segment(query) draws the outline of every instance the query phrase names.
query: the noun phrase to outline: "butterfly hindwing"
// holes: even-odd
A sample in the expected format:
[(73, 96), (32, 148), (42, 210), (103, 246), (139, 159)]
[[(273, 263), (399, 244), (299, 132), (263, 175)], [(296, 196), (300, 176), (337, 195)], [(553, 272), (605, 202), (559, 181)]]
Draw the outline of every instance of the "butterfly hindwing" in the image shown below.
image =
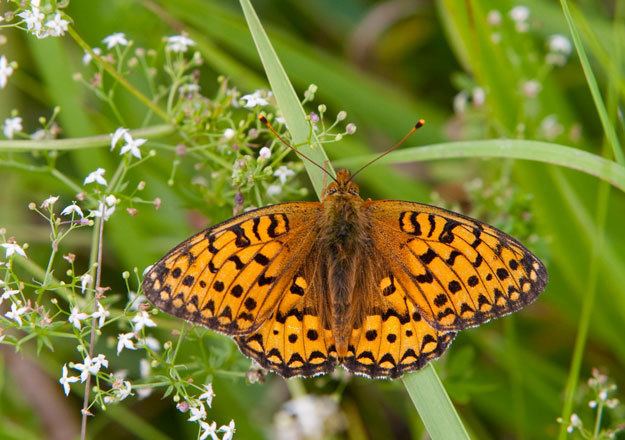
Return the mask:
[(395, 201), (374, 201), (369, 207), (373, 220), (374, 243), (379, 243), (378, 250), (387, 257), (399, 282), (406, 286), (406, 294), (417, 306), (425, 320), (439, 330), (452, 331), (474, 326), (515, 311), (532, 302), (543, 290), (547, 281), (546, 269), (539, 259), (512, 237), (486, 224), (446, 210), (423, 204)]
[(323, 328), (319, 316), (312, 310), (306, 306), (306, 295), (310, 295), (308, 283), (302, 276), (295, 276), (283, 295), (274, 313), (252, 334), (239, 337), (235, 339), (242, 352), (256, 360), (260, 365), (285, 377), (300, 376), (307, 377), (330, 372), (335, 368), (337, 362), (333, 336), (331, 330)]
[(345, 368), (355, 373), (377, 378), (396, 378), (407, 372), (420, 369), (430, 361), (440, 357), (451, 343), (455, 336), (455, 332), (444, 332), (436, 330), (423, 319), (417, 308), (407, 297), (404, 288), (393, 274), (381, 278), (379, 285), (379, 292), (381, 299), (368, 313), (361, 326), (352, 331), (348, 352), (349, 356), (343, 362)]
[(318, 214), (320, 203), (297, 202), (270, 206), (248, 212), (198, 233), (176, 247), (151, 268), (144, 278), (143, 289), (145, 296), (162, 310), (182, 318), (228, 334), (237, 335), (249, 333), (258, 328), (271, 313), (292, 281), (292, 273), (296, 270), (297, 256), (303, 252), (302, 247), (311, 240), (307, 238), (307, 223)]

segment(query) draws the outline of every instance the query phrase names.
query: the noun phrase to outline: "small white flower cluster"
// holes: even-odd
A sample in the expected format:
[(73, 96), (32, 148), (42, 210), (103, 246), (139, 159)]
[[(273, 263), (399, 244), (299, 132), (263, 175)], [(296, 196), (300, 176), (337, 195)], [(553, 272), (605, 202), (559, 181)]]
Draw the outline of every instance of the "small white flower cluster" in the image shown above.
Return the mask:
[(572, 52), (573, 47), (571, 41), (566, 36), (558, 34), (550, 36), (547, 41), (548, 52), (545, 57), (545, 62), (550, 65), (557, 66), (564, 66)]
[(594, 411), (595, 419), (588, 426), (594, 427), (594, 433), (589, 429), (586, 428), (582, 419), (577, 413), (572, 413), (566, 422), (560, 417), (556, 420), (561, 424), (566, 424), (566, 431), (570, 434), (578, 431), (582, 438), (596, 438), (607, 439), (616, 438), (618, 433), (625, 431), (625, 426), (621, 424), (611, 428), (603, 427), (602, 419), (606, 416), (606, 408), (612, 410), (619, 408), (620, 402), (617, 398), (611, 398), (610, 394), (615, 392), (617, 388), (609, 379), (607, 375), (603, 374), (597, 369), (593, 367), (592, 375), (587, 382), (588, 388), (594, 393), (595, 397), (588, 402), (588, 406)]
[[(9, 139), (13, 139), (16, 133), (19, 133), (23, 131), (22, 118), (18, 116), (8, 118), (4, 121), (3, 126), (3, 133), (5, 137)], [(2, 61), (3, 56), (0, 60), (0, 86), (2, 86), (1, 77), (2, 79), (2, 65), (1, 67)]]
[(519, 5), (514, 7), (510, 10), (508, 14), (514, 23), (516, 31), (522, 33), (529, 31), (529, 25), (530, 11), (528, 7), (523, 5)]
[(273, 96), (272, 91), (256, 90), (254, 93), (245, 95), (240, 98), (241, 101), (243, 101), (243, 107), (248, 108), (253, 108), (259, 106), (265, 106), (269, 105), (268, 99)]
[(22, 23), (26, 26), (26, 30), (40, 39), (51, 37), (56, 37), (63, 36), (68, 29), (69, 23), (59, 11), (55, 10), (45, 13), (40, 4), (40, 0), (30, 0), (30, 7), (17, 15), (22, 19)]
[(294, 438), (301, 439), (311, 439), (332, 438), (345, 429), (346, 423), (344, 416), (341, 412), (336, 400), (328, 396), (305, 395), (286, 402), (281, 410), (274, 416), (274, 434), (276, 439), (285, 440)]
[[(0, 58), (0, 89), (2, 89), (7, 85), (8, 79), (13, 73), (16, 67), (17, 67), (17, 63), (13, 62), (9, 62), (3, 54)], [(13, 137), (8, 136), (5, 130), (5, 136), (11, 138)], [(21, 126), (19, 130), (16, 131), (21, 131)], [(21, 118), (20, 121), (21, 123)]]
[(189, 48), (196, 45), (195, 41), (194, 41), (184, 34), (171, 36), (165, 38), (166, 43), (165, 50), (169, 52), (180, 53), (186, 53)]
[(139, 147), (143, 145), (148, 140), (142, 138), (134, 139), (127, 128), (119, 127), (111, 136), (111, 152), (115, 149), (119, 141), (123, 138), (125, 144), (121, 147), (120, 151), (120, 155), (124, 155), (128, 153), (137, 158), (141, 160), (142, 156)]
[(456, 94), (453, 100), (453, 107), (454, 111), (457, 115), (461, 115), (465, 113), (470, 103), (476, 108), (479, 108), (484, 106), (486, 99), (486, 94), (485, 90), (481, 87), (477, 86), (470, 91), (463, 90)]
[(69, 372), (66, 364), (63, 365), (62, 370), (62, 376), (59, 381), (63, 388), (66, 395), (69, 395), (70, 388), (70, 384), (78, 381), (85, 382), (89, 375), (97, 375), (100, 371), (102, 367), (108, 368), (108, 361), (103, 354), (99, 354), (92, 358), (88, 355), (86, 355), (82, 363), (77, 364), (73, 363), (69, 364), (70, 368), (80, 371), (80, 377), (72, 376), (68, 376)]

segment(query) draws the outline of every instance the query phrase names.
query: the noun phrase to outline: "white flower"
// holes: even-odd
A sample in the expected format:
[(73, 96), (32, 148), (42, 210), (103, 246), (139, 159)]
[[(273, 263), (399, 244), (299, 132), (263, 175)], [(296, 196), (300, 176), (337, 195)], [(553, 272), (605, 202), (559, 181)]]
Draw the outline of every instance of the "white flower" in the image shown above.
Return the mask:
[[(86, 52), (83, 56), (82, 61), (84, 65), (87, 65), (91, 62), (93, 58), (91, 54), (92, 53)], [(94, 47), (93, 49), (92, 47), (92, 52), (97, 55), (100, 56), (102, 52), (100, 48), (96, 47)]]
[(201, 399), (205, 400), (209, 408), (212, 406), (212, 401), (215, 395), (213, 391), (212, 383), (208, 383), (210, 384), (204, 385), (205, 392), (199, 396), (199, 399)]
[(260, 151), (259, 152), (259, 160), (268, 160), (271, 156), (271, 149), (267, 147), (262, 147)]
[(559, 34), (550, 36), (547, 43), (549, 52), (546, 56), (546, 62), (551, 65), (558, 66), (563, 66), (566, 62), (573, 49), (572, 44), (567, 37)]
[(6, 258), (10, 258), (13, 254), (17, 254), (25, 258), (26, 258), (26, 255), (22, 247), (14, 243), (2, 243), (4, 244), (0, 244), (0, 246), (4, 247), (5, 249), (5, 254)]
[(91, 285), (93, 281), (93, 277), (88, 273), (84, 273), (80, 278), (81, 284), (81, 291), (84, 295), (86, 289)]
[[(4, 122), (3, 129), (4, 136), (9, 139), (13, 139), (15, 133), (19, 133), (23, 130), (22, 121), (22, 117), (15, 117), (11, 118), (7, 118)], [(1, 66), (2, 60), (0, 57), (0, 86), (2, 83), (2, 75)]]
[(200, 421), (201, 434), (199, 438), (199, 440), (206, 440), (210, 434), (211, 440), (219, 440), (217, 433), (216, 422), (212, 422), (211, 424), (206, 423), (208, 422)]
[(123, 136), (126, 143), (120, 150), (120, 155), (123, 155), (129, 152), (137, 158), (141, 159), (141, 153), (139, 147), (144, 144), (148, 140), (141, 138), (137, 139), (133, 139), (129, 132), (124, 132)]
[(157, 325), (151, 319), (146, 311), (141, 310), (137, 314), (132, 320), (133, 323), (135, 323), (134, 330), (135, 332), (139, 332), (141, 330), (145, 327), (154, 327)]
[(44, 18), (45, 20), (45, 14), (41, 13), (38, 7), (32, 4), (32, 9), (21, 12), (21, 13), (17, 15), (23, 19), (28, 31), (38, 36), (39, 36), (42, 29), (43, 23)]
[(277, 196), (278, 195), (282, 192), (282, 188), (281, 186), (276, 184), (272, 184), (267, 187), (267, 195), (271, 197)]
[(108, 361), (105, 356), (106, 355), (100, 354), (99, 355), (92, 359), (92, 369), (96, 371), (92, 373), (94, 374), (98, 372), (102, 366), (106, 368), (108, 368)]
[(494, 26), (498, 26), (500, 25), (502, 21), (502, 17), (501, 13), (497, 10), (490, 10), (487, 15), (487, 21), (489, 25)]
[(290, 400), (284, 404), (284, 411), (288, 414), (295, 416), (296, 421), (303, 438), (320, 438), (324, 437), (324, 427), (329, 423), (332, 418), (341, 417), (340, 410), (336, 401), (327, 396), (320, 396), (307, 395)]
[(8, 62), (6, 57), (3, 54), (0, 58), (0, 89), (4, 89), (7, 84), (7, 80), (9, 79), (9, 76), (13, 75), (13, 66)]
[(230, 140), (235, 137), (236, 132), (235, 130), (231, 128), (226, 128), (228, 129), (224, 130), (223, 136), (222, 136), (224, 140)]
[(468, 95), (466, 91), (461, 91), (455, 95), (453, 100), (453, 104), (454, 112), (457, 114), (463, 114), (465, 111), (467, 106), (468, 100)]
[(118, 199), (112, 194), (105, 197), (105, 203), (110, 207), (115, 206), (115, 205), (118, 201)]
[(204, 405), (200, 402), (198, 401), (195, 405), (190, 407), (191, 417), (187, 420), (192, 422), (205, 419), (207, 415), (206, 412)]
[(262, 91), (258, 90), (251, 94), (245, 95), (241, 97), (241, 100), (245, 101), (244, 107), (248, 108), (252, 108), (258, 106), (264, 106), (268, 105), (268, 101), (260, 95)]
[(146, 302), (146, 297), (133, 291), (129, 291), (128, 296), (129, 297), (128, 301), (130, 304), (129, 308), (131, 309), (129, 310), (138, 310), (141, 304), (145, 302)]
[(48, 198), (44, 200), (40, 206), (40, 208), (47, 209), (52, 207), (56, 202), (59, 198), (59, 196), (49, 196)]
[(114, 390), (115, 393), (117, 398), (118, 399), (115, 400), (120, 401), (125, 399), (131, 395), (132, 387), (131, 382), (127, 381), (123, 381), (121, 385)]
[(140, 370), (140, 376), (143, 378), (147, 378), (151, 373), (151, 369), (152, 369), (150, 361), (146, 359), (141, 359), (139, 364)]
[(481, 87), (475, 87), (472, 92), (472, 97), (474, 106), (476, 107), (480, 107), (484, 104), (486, 96), (484, 89)]
[(68, 384), (76, 382), (80, 379), (79, 378), (75, 376), (67, 376), (68, 372), (67, 366), (65, 363), (62, 368), (62, 376), (60, 380), (59, 381), (62, 385), (66, 396), (69, 395), (70, 389), (70, 385)]
[(542, 86), (540, 82), (535, 80), (529, 80), (522, 83), (522, 87), (521, 87), (523, 95), (529, 98), (535, 98), (542, 89)]
[(46, 26), (48, 35), (55, 37), (62, 36), (68, 30), (68, 26), (69, 22), (61, 17), (60, 13), (57, 12), (52, 19), (46, 22)]
[(109, 136), (111, 136), (111, 151), (113, 151), (120, 139), (127, 133), (128, 133), (128, 129), (122, 127), (118, 128), (117, 128), (115, 132)]
[(70, 205), (66, 207), (61, 211), (61, 215), (70, 216), (68, 215), (73, 215), (74, 212), (82, 218), (84, 217), (83, 213), (79, 206), (78, 207), (75, 203), (75, 202)]
[(118, 336), (117, 351), (118, 356), (124, 348), (132, 350), (135, 350), (136, 348), (132, 339), (135, 336), (133, 332), (128, 332), (130, 333), (119, 334)]
[(560, 124), (556, 115), (547, 115), (541, 122), (539, 127), (539, 131), (542, 135), (544, 137), (549, 140), (552, 140), (561, 135), (564, 131), (564, 127)]
[(98, 302), (97, 307), (97, 311), (92, 313), (91, 317), (94, 318), (98, 320), (98, 328), (101, 328), (104, 324), (107, 317), (110, 316), (110, 312), (105, 309), (102, 305), (102, 304)]
[(17, 306), (22, 304), (18, 302), (17, 304), (12, 302), (11, 307), (11, 311), (7, 312), (4, 316), (17, 322), (21, 327), (22, 323), (23, 325), (21, 317), (28, 309), (28, 307), (19, 307)]
[(519, 32), (526, 32), (529, 28), (528, 21), (530, 14), (530, 10), (525, 6), (517, 6), (510, 10), (509, 15), (511, 19), (515, 22), (515, 29)]
[(530, 11), (528, 7), (520, 5), (516, 6), (509, 11), (509, 15), (511, 19), (515, 22), (524, 22), (528, 20), (530, 15)]
[(101, 354), (96, 357), (92, 359), (88, 354), (85, 358), (82, 364), (70, 364), (71, 367), (77, 370), (81, 371), (80, 378), (81, 382), (85, 382), (90, 373), (91, 374), (96, 375), (100, 371), (101, 367), (108, 368), (108, 362), (103, 354)]
[(567, 56), (571, 54), (572, 50), (572, 44), (570, 40), (565, 36), (559, 34), (555, 34), (550, 36), (548, 40), (548, 47), (550, 52), (559, 53)]
[(151, 336), (147, 336), (147, 337), (143, 339), (140, 341), (141, 345), (150, 349), (153, 351), (158, 351), (161, 349), (161, 345), (159, 341), (155, 338)]
[(78, 307), (73, 307), (71, 311), (71, 313), (68, 319), (69, 322), (76, 328), (80, 330), (81, 328), (81, 321), (88, 318), (90, 316), (88, 315), (79, 311)]
[(117, 46), (127, 46), (129, 43), (124, 33), (114, 33), (104, 38), (103, 41), (106, 45), (109, 50)]
[(219, 431), (225, 432), (222, 438), (222, 440), (230, 440), (232, 439), (235, 432), (236, 432), (234, 419), (233, 421), (232, 419), (229, 424), (230, 425), (224, 425), (219, 428)]
[(1, 305), (3, 301), (21, 292), (18, 290), (5, 290), (1, 296), (0, 297), (0, 303)]
[(187, 52), (188, 48), (195, 45), (196, 43), (185, 35), (177, 35), (171, 36), (166, 38), (166, 50), (171, 52), (182, 53)]
[(294, 171), (290, 169), (283, 165), (278, 168), (278, 169), (274, 171), (273, 175), (279, 178), (280, 182), (284, 185), (289, 177), (295, 175)]
[(96, 218), (99, 218), (103, 216), (104, 221), (107, 221), (115, 211), (115, 205), (113, 204), (112, 206), (108, 206), (104, 203), (100, 202), (97, 210), (90, 210), (90, 215), (91, 215)]
[(107, 186), (107, 182), (104, 178), (103, 175), (105, 174), (106, 170), (102, 168), (97, 168), (96, 170), (92, 172), (85, 178), (84, 183), (85, 185), (91, 183), (97, 183), (103, 186)]

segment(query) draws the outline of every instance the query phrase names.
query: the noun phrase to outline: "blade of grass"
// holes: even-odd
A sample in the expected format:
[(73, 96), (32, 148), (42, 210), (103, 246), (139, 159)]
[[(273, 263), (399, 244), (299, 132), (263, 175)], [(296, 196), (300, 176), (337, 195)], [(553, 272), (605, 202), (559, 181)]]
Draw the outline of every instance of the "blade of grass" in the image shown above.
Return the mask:
[[(111, 136), (109, 134), (84, 137), (76, 137), (64, 139), (44, 140), (6, 140), (0, 141), (0, 152), (18, 152), (62, 150), (80, 150), (88, 148), (109, 147), (111, 142)], [(157, 138), (165, 136), (174, 133), (176, 129), (173, 125), (169, 125), (163, 124), (130, 131), (131, 135), (136, 137)]]
[[(407, 148), (395, 151), (380, 159), (379, 164), (394, 164), (433, 160), (476, 157), (483, 158), (509, 158), (536, 161), (557, 165), (586, 173), (608, 182), (625, 193), (625, 167), (599, 156), (579, 149), (551, 143), (535, 141), (496, 139), (487, 140), (452, 142), (432, 145)], [(334, 164), (338, 166), (354, 167), (365, 163), (375, 156), (363, 156), (335, 161)]]
[[(242, 0), (240, 2), (247, 21), (248, 25), (271, 87), (292, 137), (293, 144), (298, 145), (301, 152), (319, 164), (330, 163), (324, 150), (316, 140), (314, 136), (310, 140), (310, 127), (303, 108), (291, 83), (250, 2)], [(323, 188), (323, 173), (313, 164), (305, 160), (304, 164), (317, 194), (320, 195)]]
[[(606, 223), (609, 200), (610, 189), (608, 185), (604, 184), (599, 187), (597, 194), (596, 222), (601, 231), (595, 239), (590, 257), (587, 293), (582, 304), (581, 314), (565, 390), (564, 402), (561, 414), (562, 422), (558, 438), (562, 440), (568, 436), (567, 425), (573, 409), (573, 401), (578, 382), (589, 330), (591, 318), (597, 293), (597, 285), (599, 273), (599, 256), (602, 251), (605, 238), (604, 227)], [(603, 126), (605, 135), (605, 143), (610, 146), (618, 163), (623, 165), (625, 158), (617, 137), (613, 124), (617, 110), (617, 91), (618, 77), (610, 77), (609, 100), (612, 118), (603, 102), (599, 89), (580, 37), (568, 7), (566, 0), (561, 0), (561, 5), (569, 27), (589, 87)], [(623, 11), (622, 7), (617, 5), (615, 14), (614, 35), (618, 35), (616, 23)], [(617, 46), (612, 56), (618, 66), (620, 64), (620, 51)]]
[[(468, 435), (435, 370), (431, 365), (427, 365), (424, 369), (418, 372), (405, 376), (404, 383), (432, 439), (469, 439)], [(291, 133), (295, 144), (307, 142), (309, 134), (309, 125), (306, 120), (305, 113), (289, 80), (249, 0), (239, 0), (274, 94)], [(325, 163), (327, 156), (319, 144), (313, 143), (312, 145), (300, 147), (302, 152), (320, 163)], [(305, 166), (318, 195), (321, 193), (323, 177), (321, 171), (313, 165), (305, 162)]]
[(610, 121), (607, 110), (603, 102), (599, 88), (581, 39), (574, 22), (566, 0), (560, 0), (562, 9), (566, 19), (573, 41), (575, 47), (594, 102), (608, 143), (612, 149), (616, 161), (621, 165), (625, 165), (625, 155), (621, 147), (615, 130), (613, 125)]

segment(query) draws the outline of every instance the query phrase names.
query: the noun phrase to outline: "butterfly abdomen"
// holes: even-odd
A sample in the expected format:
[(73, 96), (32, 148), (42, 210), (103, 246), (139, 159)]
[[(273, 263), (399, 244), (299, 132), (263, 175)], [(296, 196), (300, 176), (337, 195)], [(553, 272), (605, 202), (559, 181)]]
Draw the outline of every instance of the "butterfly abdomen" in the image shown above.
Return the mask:
[(322, 300), (326, 302), (324, 309), (329, 311), (330, 316), (326, 317), (335, 336), (337, 352), (340, 357), (346, 356), (348, 346), (348, 342), (352, 329), (362, 322), (366, 307), (366, 294), (357, 287), (364, 285), (363, 277), (367, 278), (371, 247), (370, 221), (361, 208), (362, 201), (359, 197), (344, 194), (331, 198), (324, 203), (324, 212), (317, 241), (317, 245), (323, 258), (324, 269), (321, 274), (325, 294)]

